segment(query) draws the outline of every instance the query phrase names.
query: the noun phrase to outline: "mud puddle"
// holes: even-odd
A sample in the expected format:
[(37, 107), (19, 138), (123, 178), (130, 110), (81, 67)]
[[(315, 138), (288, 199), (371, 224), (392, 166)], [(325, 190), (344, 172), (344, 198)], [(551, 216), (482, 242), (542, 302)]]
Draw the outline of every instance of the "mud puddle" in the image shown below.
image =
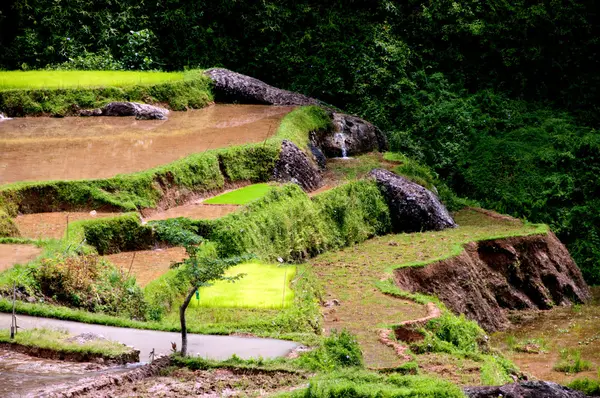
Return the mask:
[(169, 209), (152, 215), (144, 219), (144, 221), (163, 220), (172, 218), (183, 217), (194, 219), (214, 219), (219, 218), (238, 210), (241, 206), (233, 205), (206, 205), (199, 203), (193, 203), (174, 207)]
[(19, 181), (106, 178), (122, 173), (129, 173), (144, 170), (171, 162), (189, 155), (211, 149), (263, 141), (275, 133), (282, 118), (293, 108), (258, 105), (215, 105), (204, 109), (185, 112), (171, 112), (167, 121), (139, 121), (132, 117), (65, 118), (61, 119), (43, 118), (23, 118), (6, 121), (0, 124), (0, 184)]
[[(600, 361), (600, 287), (595, 287), (591, 289), (595, 299), (589, 304), (555, 308), (547, 311), (541, 311), (532, 318), (516, 328), (492, 335), (492, 344), (502, 349), (510, 359), (514, 361), (522, 371), (538, 379), (552, 381), (561, 384), (566, 384), (574, 379), (583, 377), (597, 378)], [(591, 369), (577, 374), (569, 374), (552, 370), (560, 358), (560, 352), (565, 349), (580, 351), (582, 359), (591, 363)], [(518, 352), (523, 350), (531, 352)]]
[(104, 212), (53, 212), (18, 215), (14, 220), (22, 237), (34, 239), (63, 239), (67, 228), (67, 224), (75, 221), (117, 216), (120, 213), (105, 213)]
[(124, 367), (112, 368), (90, 363), (75, 363), (34, 358), (29, 356), (0, 349), (0, 397), (12, 397), (35, 396), (35, 392), (50, 385), (71, 381), (76, 381), (85, 378), (107, 373), (107, 372), (116, 373), (128, 370)]
[(290, 391), (299, 387), (305, 387), (305, 376), (291, 373), (278, 371), (268, 372), (220, 369), (205, 371), (191, 371), (187, 369), (176, 369), (168, 376), (147, 378), (133, 383), (113, 386), (108, 390), (94, 391), (82, 396), (89, 397), (167, 397), (169, 398), (200, 397), (248, 396), (264, 396), (276, 392)]
[(185, 248), (179, 247), (172, 248), (126, 252), (104, 256), (104, 258), (108, 260), (120, 269), (126, 275), (134, 275), (139, 285), (143, 287), (153, 280), (159, 277), (170, 269), (170, 265), (176, 262), (182, 261), (186, 256)]
[(32, 245), (12, 244), (0, 244), (0, 271), (6, 270), (17, 264), (25, 264), (34, 259), (42, 253), (42, 249)]

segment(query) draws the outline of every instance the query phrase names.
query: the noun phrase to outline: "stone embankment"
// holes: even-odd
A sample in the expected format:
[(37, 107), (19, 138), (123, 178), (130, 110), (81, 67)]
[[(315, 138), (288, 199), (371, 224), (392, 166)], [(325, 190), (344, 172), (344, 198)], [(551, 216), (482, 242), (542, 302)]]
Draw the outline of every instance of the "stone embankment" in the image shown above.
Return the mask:
[(85, 110), (80, 110), (80, 116), (84, 116), (88, 117), (95, 116), (114, 116), (118, 117), (127, 116), (134, 116), (139, 120), (166, 120), (169, 112), (167, 109), (151, 105), (133, 102), (112, 102), (99, 109)]

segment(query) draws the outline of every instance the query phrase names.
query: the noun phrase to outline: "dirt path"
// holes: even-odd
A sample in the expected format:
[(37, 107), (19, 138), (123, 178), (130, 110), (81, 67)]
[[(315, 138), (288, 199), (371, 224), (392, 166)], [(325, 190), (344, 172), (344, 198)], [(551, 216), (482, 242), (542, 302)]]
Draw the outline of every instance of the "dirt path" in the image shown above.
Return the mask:
[(42, 253), (42, 249), (32, 245), (12, 244), (0, 244), (0, 271), (6, 270), (17, 264), (25, 264), (34, 259)]
[[(156, 355), (171, 353), (171, 342), (176, 342), (179, 348), (181, 343), (180, 333), (133, 329), (80, 323), (76, 322), (18, 315), (18, 325), (24, 329), (39, 327), (59, 328), (68, 330), (71, 334), (92, 333), (102, 335), (108, 339), (117, 341), (132, 346), (140, 351), (140, 361), (147, 361), (150, 353), (154, 348)], [(261, 357), (266, 358), (273, 358), (287, 355), (292, 350), (297, 347), (298, 343), (273, 339), (188, 334), (188, 353), (212, 359), (223, 360), (228, 358), (235, 354), (244, 359)], [(10, 325), (10, 314), (0, 314), (0, 325)]]

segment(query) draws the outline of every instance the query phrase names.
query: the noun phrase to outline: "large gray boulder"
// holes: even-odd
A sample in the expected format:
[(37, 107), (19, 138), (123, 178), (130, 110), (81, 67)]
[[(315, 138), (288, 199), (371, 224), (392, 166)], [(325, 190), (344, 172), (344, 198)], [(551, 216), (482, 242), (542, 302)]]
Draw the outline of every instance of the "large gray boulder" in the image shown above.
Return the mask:
[(388, 144), (384, 134), (379, 128), (368, 122), (358, 117), (340, 113), (332, 113), (333, 130), (319, 132), (315, 139), (318, 145), (327, 157), (332, 157), (353, 156), (374, 151), (384, 151), (388, 149)]
[(214, 88), (215, 100), (218, 102), (232, 102), (246, 104), (289, 105), (319, 105), (319, 101), (315, 99), (296, 93), (274, 87), (267, 84), (257, 79), (222, 68), (214, 68), (206, 71), (205, 73), (214, 83)]
[(134, 116), (139, 120), (150, 120), (154, 119), (161, 120), (166, 120), (169, 112), (167, 109), (151, 105), (133, 102), (111, 102), (100, 109), (84, 110), (80, 111), (80, 116)]
[(486, 386), (468, 387), (464, 388), (465, 394), (470, 398), (495, 398), (499, 397), (508, 398), (585, 398), (589, 396), (581, 392), (573, 390), (555, 383), (543, 381), (526, 381), (524, 382), (508, 384), (503, 386)]
[(280, 156), (276, 163), (273, 175), (274, 180), (281, 182), (292, 182), (298, 184), (304, 191), (309, 192), (313, 191), (319, 188), (323, 183), (320, 171), (315, 167), (306, 154), (290, 141), (284, 140), (281, 147)]
[(391, 212), (393, 231), (398, 232), (417, 232), (431, 230), (441, 230), (457, 226), (445, 207), (439, 200), (435, 194), (423, 187), (391, 172), (383, 169), (375, 169), (368, 173), (370, 177), (376, 180), (380, 190), (385, 197)]

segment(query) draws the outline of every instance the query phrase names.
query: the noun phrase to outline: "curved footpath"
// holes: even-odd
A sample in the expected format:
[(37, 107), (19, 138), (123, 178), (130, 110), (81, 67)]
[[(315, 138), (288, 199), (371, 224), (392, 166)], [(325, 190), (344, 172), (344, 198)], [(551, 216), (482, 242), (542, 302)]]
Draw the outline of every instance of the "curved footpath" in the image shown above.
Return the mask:
[[(42, 328), (40, 327), (67, 329), (71, 334), (92, 333), (100, 335), (110, 340), (114, 340), (133, 347), (140, 351), (140, 360), (144, 362), (148, 361), (150, 353), (154, 348), (156, 355), (171, 354), (171, 342), (177, 343), (177, 348), (181, 346), (181, 333), (133, 329), (91, 324), (21, 315), (17, 315), (18, 325), (22, 329)], [(188, 351), (189, 355), (199, 356), (211, 359), (222, 360), (229, 358), (234, 354), (243, 359), (256, 358), (272, 358), (284, 356), (300, 345), (295, 342), (264, 338), (252, 338), (232, 336), (223, 336), (188, 334)], [(8, 326), (11, 322), (11, 314), (0, 313), (0, 325)]]

